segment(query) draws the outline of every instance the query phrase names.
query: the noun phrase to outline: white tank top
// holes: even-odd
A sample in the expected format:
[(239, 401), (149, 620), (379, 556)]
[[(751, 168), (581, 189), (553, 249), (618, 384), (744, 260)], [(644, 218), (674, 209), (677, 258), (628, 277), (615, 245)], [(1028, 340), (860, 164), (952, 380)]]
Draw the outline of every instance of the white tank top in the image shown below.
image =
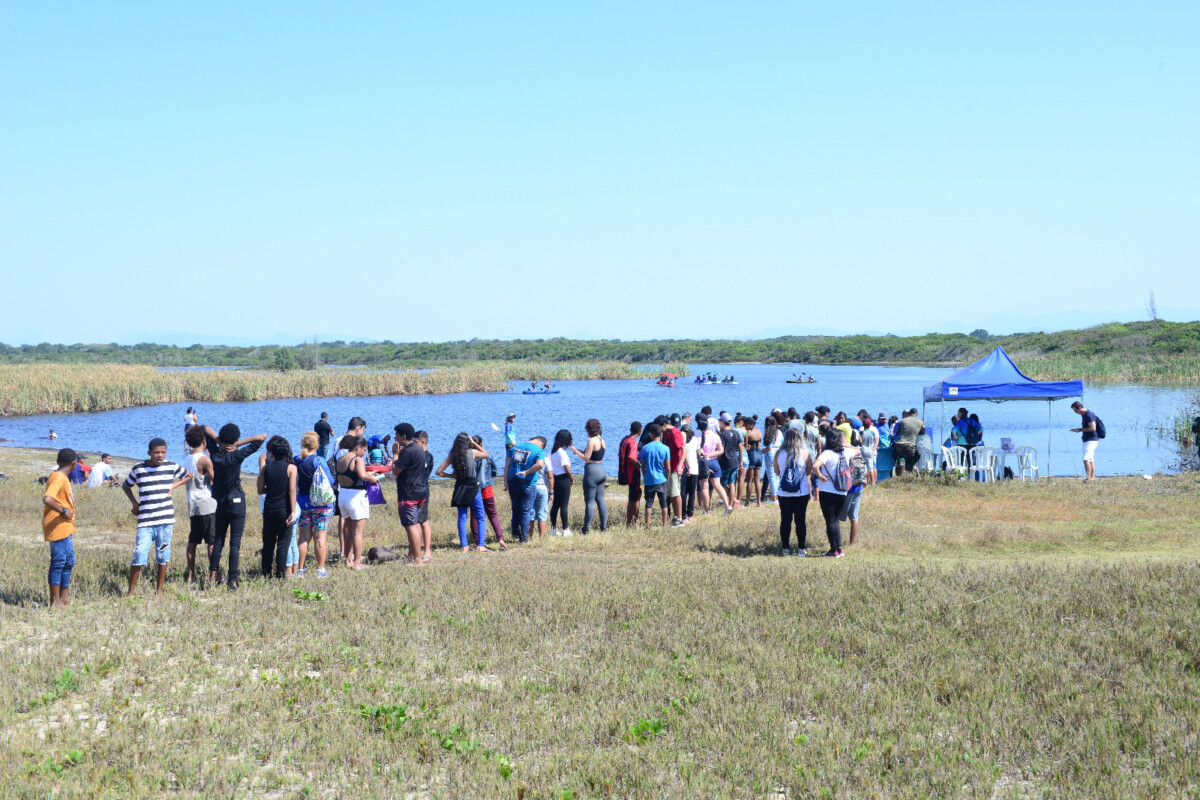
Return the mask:
[(187, 497), (189, 516), (200, 516), (215, 513), (217, 505), (211, 494), (211, 485), (206, 477), (200, 474), (197, 469), (197, 463), (201, 454), (189, 454), (182, 459), (182, 464), (192, 474), (192, 478), (185, 486)]

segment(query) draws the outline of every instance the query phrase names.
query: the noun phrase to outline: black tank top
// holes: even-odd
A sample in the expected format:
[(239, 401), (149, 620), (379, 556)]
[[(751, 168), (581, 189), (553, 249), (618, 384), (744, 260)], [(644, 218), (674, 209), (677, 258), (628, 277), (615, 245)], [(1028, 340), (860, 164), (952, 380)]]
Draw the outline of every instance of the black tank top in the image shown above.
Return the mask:
[(605, 452), (605, 447), (603, 443), (595, 449), (590, 457), (590, 462), (602, 462)]
[[(350, 471), (358, 457), (356, 456), (347, 463), (347, 469), (343, 471), (339, 469), (338, 476), (341, 477), (351, 478), (353, 482), (349, 487), (343, 486), (341, 487), (352, 490), (365, 490), (365, 482), (356, 474), (352, 474)], [(341, 486), (340, 480), (338, 485)]]
[(289, 482), (287, 473), (289, 462), (285, 461), (273, 461), (263, 468), (265, 488), (264, 512), (273, 512), (286, 515), (291, 511), (288, 507)]

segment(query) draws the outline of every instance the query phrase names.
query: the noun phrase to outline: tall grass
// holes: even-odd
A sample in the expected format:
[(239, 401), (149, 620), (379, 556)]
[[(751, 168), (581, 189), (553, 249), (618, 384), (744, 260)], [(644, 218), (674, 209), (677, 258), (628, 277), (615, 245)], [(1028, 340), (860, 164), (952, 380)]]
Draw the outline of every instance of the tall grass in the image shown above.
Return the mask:
[[(341, 370), (161, 372), (150, 366), (102, 365), (0, 365), (0, 416), (100, 411), (173, 402), (197, 401), (202, 402), (245, 401), (294, 398), (355, 397), (507, 391), (510, 381), (533, 380), (634, 379), (651, 376), (647, 368), (616, 362), (582, 365), (486, 364), (423, 371)], [(686, 366), (674, 365), (671, 370), (686, 375)]]
[(1112, 355), (1046, 355), (1028, 356), (1014, 355), (1014, 359), (1023, 372), (1038, 380), (1060, 380), (1081, 379), (1096, 383), (1163, 384), (1180, 383), (1200, 383), (1200, 355), (1151, 355), (1143, 351)]

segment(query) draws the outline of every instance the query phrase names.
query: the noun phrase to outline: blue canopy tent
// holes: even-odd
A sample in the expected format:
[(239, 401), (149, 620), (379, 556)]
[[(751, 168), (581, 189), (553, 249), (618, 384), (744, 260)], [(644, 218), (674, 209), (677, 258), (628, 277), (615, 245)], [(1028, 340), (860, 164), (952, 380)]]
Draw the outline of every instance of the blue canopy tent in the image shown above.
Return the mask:
[[(1022, 374), (1002, 347), (997, 347), (989, 355), (947, 376), (942, 381), (923, 388), (923, 404), (940, 400), (942, 407), (941, 441), (945, 441), (945, 401), (982, 400), (1001, 402), (1012, 400), (1047, 400), (1049, 414), (1053, 400), (1083, 396), (1083, 381), (1036, 381)], [(1050, 476), (1050, 441), (1048, 432), (1046, 476)]]

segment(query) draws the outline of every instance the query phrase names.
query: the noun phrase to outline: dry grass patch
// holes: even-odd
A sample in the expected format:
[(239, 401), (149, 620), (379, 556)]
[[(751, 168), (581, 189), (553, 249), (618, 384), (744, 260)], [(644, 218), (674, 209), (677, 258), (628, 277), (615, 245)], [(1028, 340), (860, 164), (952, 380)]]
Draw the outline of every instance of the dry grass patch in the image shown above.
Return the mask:
[[(302, 584), (325, 598), (301, 601), (286, 585), (257, 579), (258, 519), (252, 512), (242, 553), (251, 574), (237, 595), (183, 588), (178, 545), (166, 599), (120, 600), (128, 553), (83, 549), (91, 539), (132, 536), (124, 501), (104, 491), (80, 494), (81, 544), (74, 606), (54, 616), (43, 609), (46, 548), (40, 541), (31, 475), (0, 486), (0, 567), (6, 604), (0, 650), (7, 680), (0, 682), (0, 796), (17, 798), (72, 797), (385, 797), (1178, 797), (1200, 782), (1195, 721), (1200, 718), (1200, 617), (1194, 517), (1198, 486), (1189, 475), (1154, 482), (1102, 481), (1098, 487), (949, 487), (898, 484), (871, 491), (864, 506), (864, 544), (839, 560), (778, 558), (774, 510), (751, 510), (673, 530), (554, 539), (487, 555), (458, 553), (445, 486), (436, 486), (433, 510), (439, 545), (432, 568), (379, 567)], [(393, 514), (378, 513), (368, 525), (368, 540), (393, 545), (401, 539)], [(941, 529), (940, 497), (963, 520)], [(1040, 521), (1038, 507), (1077, 509)], [(809, 542), (824, 544), (814, 510)], [(1134, 522), (1145, 527), (1132, 539), (1117, 530)]]

